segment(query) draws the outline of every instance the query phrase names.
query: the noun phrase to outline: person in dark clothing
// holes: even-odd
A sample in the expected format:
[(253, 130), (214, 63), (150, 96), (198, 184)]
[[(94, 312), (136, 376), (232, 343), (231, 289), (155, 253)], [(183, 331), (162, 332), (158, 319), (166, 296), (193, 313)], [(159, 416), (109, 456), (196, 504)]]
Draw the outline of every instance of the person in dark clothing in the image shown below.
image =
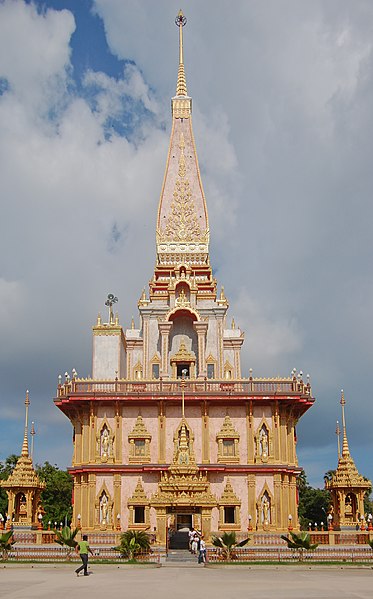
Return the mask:
[(88, 551), (93, 557), (93, 553), (88, 543), (88, 539), (87, 535), (83, 535), (83, 540), (78, 543), (75, 549), (76, 553), (80, 554), (80, 557), (82, 561), (82, 565), (77, 569), (76, 568), (75, 572), (78, 577), (81, 571), (84, 570), (84, 576), (88, 576), (88, 570), (87, 572), (88, 564)]

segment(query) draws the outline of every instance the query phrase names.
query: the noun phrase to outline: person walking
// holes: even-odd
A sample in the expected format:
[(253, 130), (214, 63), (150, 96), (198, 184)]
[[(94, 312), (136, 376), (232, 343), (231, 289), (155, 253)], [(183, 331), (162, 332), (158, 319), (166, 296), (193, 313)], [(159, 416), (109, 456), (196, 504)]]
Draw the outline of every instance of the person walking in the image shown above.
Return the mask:
[(205, 543), (203, 535), (202, 535), (200, 539), (199, 546), (199, 552), (198, 559), (198, 563), (205, 563), (206, 561), (206, 543)]
[(77, 543), (75, 550), (77, 554), (79, 554), (82, 561), (82, 565), (74, 571), (78, 577), (81, 571), (84, 570), (84, 576), (88, 576), (88, 552), (90, 552), (92, 556), (94, 555), (88, 543), (88, 539), (87, 535), (83, 535), (83, 540)]

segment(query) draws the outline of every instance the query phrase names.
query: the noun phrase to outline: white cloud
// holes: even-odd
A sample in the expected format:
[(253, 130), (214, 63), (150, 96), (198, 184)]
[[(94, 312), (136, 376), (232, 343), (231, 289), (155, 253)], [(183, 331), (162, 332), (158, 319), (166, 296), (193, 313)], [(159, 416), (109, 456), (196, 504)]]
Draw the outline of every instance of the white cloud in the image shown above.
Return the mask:
[[(289, 0), (252, 1), (220, 2), (189, 0), (184, 40), (188, 89), (193, 98), (194, 130), (209, 211), (213, 265), (219, 284), (224, 284), (231, 306), (230, 313), (246, 334), (243, 356), (243, 372), (254, 366), (254, 375), (288, 375), (293, 366), (311, 372), (319, 402), (304, 418), (303, 438), (308, 446), (330, 444), (327, 421), (335, 420), (340, 387), (349, 388), (348, 396), (355, 399), (349, 430), (350, 446), (360, 438), (369, 443), (372, 406), (370, 395), (373, 325), (369, 315), (373, 288), (371, 272), (373, 206), (372, 201), (372, 42), (373, 10), (369, 3), (339, 1), (300, 3)], [(83, 376), (90, 373), (90, 327), (108, 292), (118, 295), (121, 321), (129, 323), (142, 290), (154, 267), (156, 210), (164, 171), (169, 136), (163, 125), (170, 127), (169, 100), (175, 89), (178, 57), (177, 30), (173, 22), (178, 7), (168, 1), (125, 3), (120, 0), (96, 0), (95, 6), (104, 23), (111, 49), (120, 57), (135, 60), (116, 81), (106, 73), (86, 72), (84, 92), (71, 91), (71, 38), (76, 24), (70, 11), (38, 10), (31, 4), (7, 0), (0, 4), (0, 77), (8, 80), (8, 89), (0, 97), (0, 173), (2, 201), (0, 228), (0, 313), (2, 398), (23, 397), (25, 387), (33, 388), (34, 408), (42, 406), (40, 417), (50, 418), (55, 409), (50, 400), (57, 374), (75, 366)], [(131, 110), (129, 134), (120, 134), (110, 124)], [(70, 457), (70, 439), (66, 439), (67, 453)], [(17, 327), (9, 326), (16, 314)]]
[(75, 22), (72, 13), (66, 10), (58, 12), (49, 10), (39, 13), (33, 4), (26, 5), (19, 0), (6, 0), (0, 4), (0, 73), (8, 82), (14, 96), (26, 106), (45, 111), (56, 103), (60, 103), (65, 91), (70, 63), (70, 48), (69, 43), (71, 36), (75, 29)]

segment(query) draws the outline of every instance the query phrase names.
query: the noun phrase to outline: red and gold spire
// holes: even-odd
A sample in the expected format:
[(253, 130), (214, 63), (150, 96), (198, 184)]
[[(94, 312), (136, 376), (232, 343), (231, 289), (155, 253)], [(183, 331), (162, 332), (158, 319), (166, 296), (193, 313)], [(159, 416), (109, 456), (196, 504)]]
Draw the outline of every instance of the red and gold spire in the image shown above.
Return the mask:
[[(159, 202), (156, 233), (157, 251), (157, 263), (155, 275), (150, 291), (151, 295), (156, 283), (162, 280), (167, 288), (175, 266), (182, 264), (189, 268), (191, 276), (195, 276), (199, 287), (199, 282), (214, 295), (215, 287), (209, 263), (209, 232), (207, 208), (200, 173), (192, 126), (192, 100), (188, 95), (184, 68), (183, 37), (182, 30), (186, 23), (186, 19), (181, 10), (174, 21), (179, 28), (179, 64), (176, 91), (176, 95), (172, 98), (172, 129), (164, 179)], [(202, 268), (204, 272), (197, 272)]]

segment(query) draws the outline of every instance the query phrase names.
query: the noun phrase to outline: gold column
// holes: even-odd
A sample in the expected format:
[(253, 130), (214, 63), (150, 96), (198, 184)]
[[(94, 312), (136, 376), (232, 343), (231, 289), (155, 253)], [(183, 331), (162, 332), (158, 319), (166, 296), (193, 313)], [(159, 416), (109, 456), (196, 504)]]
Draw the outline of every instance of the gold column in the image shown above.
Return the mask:
[(287, 506), (286, 485), (287, 487), (286, 476), (287, 475), (282, 474), (281, 477), (281, 516), (280, 525), (283, 530), (287, 527), (287, 519), (288, 513), (285, 513), (288, 511)]
[(95, 510), (96, 488), (96, 473), (88, 473), (88, 511), (87, 509), (88, 516), (88, 525), (87, 525), (90, 530), (94, 528), (95, 523), (94, 518)]
[(279, 457), (281, 462), (284, 463), (288, 463), (287, 446), (287, 429), (286, 414), (282, 413), (280, 416), (280, 448)]
[(81, 520), (81, 524), (83, 529), (87, 528), (89, 524), (89, 506), (88, 483), (88, 475), (83, 473), (81, 481), (81, 510), (80, 512), (82, 517)]
[(161, 545), (166, 545), (166, 536), (167, 532), (166, 530), (167, 522), (167, 518), (166, 507), (156, 507), (157, 535), (157, 543)]
[(123, 463), (122, 444), (122, 435), (123, 421), (122, 410), (121, 405), (117, 402), (115, 407), (116, 411), (116, 423), (115, 446), (115, 450), (114, 454), (116, 463)]
[(203, 379), (206, 375), (205, 348), (205, 342), (208, 325), (208, 322), (203, 322), (197, 321), (193, 322), (193, 326), (197, 334), (198, 342), (198, 377)]
[(274, 521), (271, 523), (275, 525), (276, 530), (282, 528), (281, 525), (281, 475), (277, 473), (273, 474), (274, 488), (274, 499), (275, 507), (274, 511), (275, 515)]
[(201, 510), (201, 523), (202, 533), (204, 537), (205, 543), (209, 543), (211, 539), (211, 516), (212, 508), (210, 507), (202, 507)]
[(143, 316), (143, 378), (145, 379), (150, 378), (149, 373), (149, 316)]
[(202, 433), (202, 463), (206, 464), (210, 462), (210, 451), (209, 428), (209, 420), (208, 405), (206, 401), (201, 403), (201, 411), (202, 419), (201, 417)]
[(114, 493), (113, 516), (114, 528), (117, 523), (117, 515), (120, 514), (120, 521), (122, 522), (121, 496), (121, 475), (117, 473), (114, 476)]
[(82, 464), (82, 420), (77, 418), (73, 423), (75, 429), (74, 442), (74, 448), (73, 465)]
[(289, 513), (292, 517), (293, 526), (297, 529), (299, 528), (298, 515), (297, 505), (296, 500), (296, 478), (293, 474), (289, 476)]
[(90, 428), (89, 421), (89, 417), (87, 414), (84, 418), (82, 425), (82, 450), (81, 463), (83, 463), (87, 464), (89, 461), (89, 447), (90, 443), (89, 440)]
[[(251, 515), (251, 524), (255, 530), (256, 522), (256, 478), (255, 474), (248, 474), (247, 480), (248, 486), (248, 516)], [(250, 526), (250, 521), (249, 524)]]
[(252, 426), (253, 422), (253, 416), (252, 411), (253, 409), (252, 405), (252, 401), (246, 403), (246, 421), (247, 427), (246, 425), (247, 435), (247, 460), (249, 464), (254, 464), (254, 434)]
[(166, 424), (165, 405), (163, 401), (159, 401), (158, 408), (159, 411), (158, 416), (158, 462), (162, 464), (166, 463)]
[(221, 317), (217, 317), (217, 327), (218, 349), (218, 355), (217, 368), (218, 372), (217, 373), (217, 377), (222, 379), (224, 374), (224, 362), (223, 339), (223, 321)]
[(281, 462), (280, 447), (280, 425), (279, 408), (278, 401), (276, 401), (274, 406), (273, 423), (273, 430), (272, 428), (273, 436), (274, 463), (278, 463)]
[(293, 417), (291, 413), (289, 413), (287, 420), (287, 449), (288, 463), (293, 464), (295, 464), (294, 459), (294, 442), (293, 421)]
[(161, 337), (161, 371), (160, 375), (164, 378), (169, 378), (168, 367), (168, 357), (169, 335), (170, 331), (172, 327), (172, 322), (161, 322), (158, 324)]
[(94, 464), (95, 460), (96, 438), (95, 439), (97, 427), (97, 412), (96, 408), (92, 402), (90, 402), (90, 409), (89, 430), (90, 428), (89, 435), (89, 462)]
[(73, 518), (74, 526), (78, 526), (79, 523), (77, 518), (78, 514), (81, 514), (81, 486), (80, 475), (74, 475), (74, 484), (73, 489), (74, 497), (73, 514)]

